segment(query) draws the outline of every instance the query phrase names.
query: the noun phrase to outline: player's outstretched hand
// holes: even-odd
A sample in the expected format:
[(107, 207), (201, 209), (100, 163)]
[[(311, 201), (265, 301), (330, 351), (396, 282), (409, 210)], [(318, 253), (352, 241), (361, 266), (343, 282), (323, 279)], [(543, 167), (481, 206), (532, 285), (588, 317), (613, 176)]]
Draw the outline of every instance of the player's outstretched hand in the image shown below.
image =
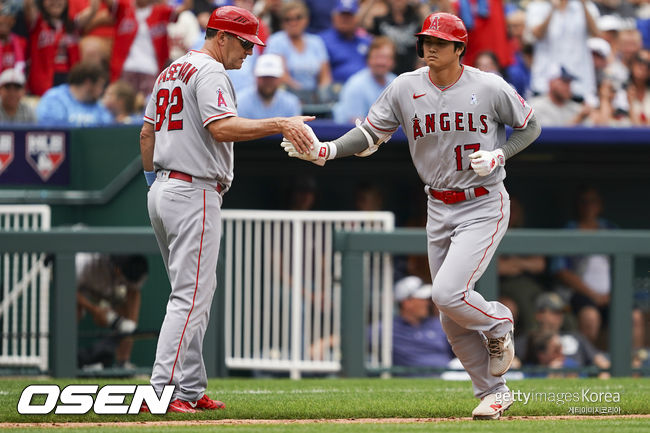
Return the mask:
[(309, 161), (320, 166), (324, 165), (329, 154), (329, 148), (328, 143), (321, 143), (310, 126), (306, 125), (304, 127), (308, 130), (310, 139), (313, 145), (313, 149), (308, 152), (298, 152), (295, 145), (285, 136), (282, 141), (281, 145), (285, 151), (289, 156)]
[(472, 169), (480, 176), (487, 176), (499, 166), (505, 166), (505, 157), (501, 149), (497, 149), (494, 151), (490, 151), (480, 150), (469, 155)]
[(282, 121), (282, 133), (284, 139), (294, 144), (296, 150), (300, 153), (308, 153), (314, 149), (313, 139), (315, 138), (312, 130), (304, 123), (315, 119), (315, 116), (293, 116), (295, 117), (283, 118)]

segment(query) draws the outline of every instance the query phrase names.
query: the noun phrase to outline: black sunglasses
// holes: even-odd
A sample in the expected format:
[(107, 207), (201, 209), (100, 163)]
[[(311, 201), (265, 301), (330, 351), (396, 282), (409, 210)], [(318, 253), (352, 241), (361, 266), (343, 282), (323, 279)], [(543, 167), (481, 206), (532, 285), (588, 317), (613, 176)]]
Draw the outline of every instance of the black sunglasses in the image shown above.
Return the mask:
[(253, 48), (255, 44), (254, 43), (243, 38), (237, 35), (232, 34), (228, 33), (237, 39), (240, 43), (242, 47), (245, 51), (251, 50)]

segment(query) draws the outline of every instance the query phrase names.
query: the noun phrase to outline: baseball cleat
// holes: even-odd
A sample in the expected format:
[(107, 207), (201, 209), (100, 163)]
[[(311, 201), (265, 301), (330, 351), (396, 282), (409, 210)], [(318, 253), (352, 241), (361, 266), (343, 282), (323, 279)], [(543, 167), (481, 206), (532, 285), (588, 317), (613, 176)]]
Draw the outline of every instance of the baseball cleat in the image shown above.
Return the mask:
[(513, 403), (512, 396), (509, 392), (504, 393), (500, 393), (498, 399), (496, 394), (489, 394), (483, 398), (478, 406), (473, 410), (472, 415), (474, 420), (495, 420), (500, 418), (501, 416)]
[(223, 402), (211, 399), (204, 393), (203, 397), (195, 402), (187, 402), (192, 408), (199, 409), (210, 410), (225, 409), (225, 405)]
[(498, 338), (488, 338), (485, 344), (489, 353), (489, 364), (490, 374), (497, 377), (501, 376), (507, 372), (514, 358), (515, 353), (513, 339), (513, 331), (511, 330), (505, 336)]
[(177, 399), (170, 403), (168, 407), (167, 412), (188, 413), (195, 413), (198, 411), (192, 407), (189, 402)]

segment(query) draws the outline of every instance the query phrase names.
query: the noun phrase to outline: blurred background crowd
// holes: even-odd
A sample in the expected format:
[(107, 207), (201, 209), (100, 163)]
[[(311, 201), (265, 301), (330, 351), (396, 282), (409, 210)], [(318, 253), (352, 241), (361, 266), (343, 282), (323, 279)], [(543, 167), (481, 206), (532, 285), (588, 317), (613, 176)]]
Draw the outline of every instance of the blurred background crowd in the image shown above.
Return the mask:
[(504, 77), (517, 91), (531, 102), (543, 126), (641, 126), (650, 123), (649, 69), (650, 53), (650, 2), (646, 0), (545, 0), (541, 1), (461, 0), (229, 0), (4, 0), (0, 1), (0, 122), (86, 126), (116, 123), (139, 123), (155, 78), (173, 60), (191, 49), (201, 49), (209, 15), (216, 7), (231, 4), (253, 11), (261, 19), (260, 36), (267, 47), (257, 47), (240, 70), (228, 71), (238, 95), (239, 115), (252, 118), (312, 114), (346, 124), (365, 117), (371, 104), (396, 75), (424, 65), (416, 55), (414, 33), (419, 30), (425, 16), (434, 11), (453, 12), (462, 18), (469, 30), (469, 44), (463, 63)]
[[(423, 66), (416, 54), (414, 33), (420, 30), (424, 17), (434, 11), (453, 12), (462, 18), (469, 31), (469, 44), (463, 63), (501, 76), (531, 103), (542, 126), (646, 127), (650, 122), (650, 0), (553, 0), (549, 1), (455, 0), (113, 0), (0, 0), (0, 123), (54, 125), (61, 127), (118, 124), (141, 124), (143, 111), (157, 75), (172, 61), (191, 49), (201, 49), (208, 19), (214, 8), (230, 4), (251, 10), (261, 18), (260, 35), (267, 47), (256, 47), (241, 69), (228, 71), (236, 91), (239, 116), (251, 118), (311, 114), (343, 124), (364, 118), (373, 102), (396, 75)], [(522, 365), (539, 365), (562, 369), (583, 366), (608, 367), (607, 344), (611, 280), (610, 257), (600, 255), (577, 257), (501, 256), (498, 261), (501, 299), (513, 310), (516, 320), (517, 353)], [(394, 325), (394, 364), (409, 367), (445, 367), (453, 360), (426, 288), (430, 280), (425, 258), (411, 257), (397, 262), (396, 304), (400, 307)], [(565, 225), (570, 229), (601, 230), (615, 227), (603, 217), (604, 207), (598, 189), (584, 188), (576, 194), (574, 218)], [(634, 310), (633, 338), (635, 367), (648, 363), (646, 336), (648, 304)], [(97, 309), (80, 296), (80, 312), (91, 312), (95, 321), (114, 328), (137, 322), (137, 312), (127, 311), (106, 318), (106, 309)], [(356, 197), (356, 210), (384, 210), (382, 190), (372, 185), (360, 185)], [(304, 181), (291, 195), (287, 208), (310, 211), (317, 201), (317, 187)], [(526, 227), (523, 205), (513, 197), (511, 227)], [(120, 363), (128, 363), (131, 343), (109, 342)], [(111, 278), (129, 273), (109, 259), (102, 262)], [(140, 263), (132, 279), (134, 287), (141, 284), (147, 268)], [(409, 225), (422, 226), (422, 221), (412, 221)]]

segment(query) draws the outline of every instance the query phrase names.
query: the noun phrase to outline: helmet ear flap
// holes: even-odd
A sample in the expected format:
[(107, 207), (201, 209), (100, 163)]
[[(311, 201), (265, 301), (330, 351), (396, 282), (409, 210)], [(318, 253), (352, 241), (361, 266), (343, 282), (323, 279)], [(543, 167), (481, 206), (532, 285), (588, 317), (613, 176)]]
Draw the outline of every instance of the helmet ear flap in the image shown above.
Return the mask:
[(423, 44), (423, 38), (422, 36), (418, 36), (416, 43), (416, 50), (418, 57), (422, 58), (424, 57)]

